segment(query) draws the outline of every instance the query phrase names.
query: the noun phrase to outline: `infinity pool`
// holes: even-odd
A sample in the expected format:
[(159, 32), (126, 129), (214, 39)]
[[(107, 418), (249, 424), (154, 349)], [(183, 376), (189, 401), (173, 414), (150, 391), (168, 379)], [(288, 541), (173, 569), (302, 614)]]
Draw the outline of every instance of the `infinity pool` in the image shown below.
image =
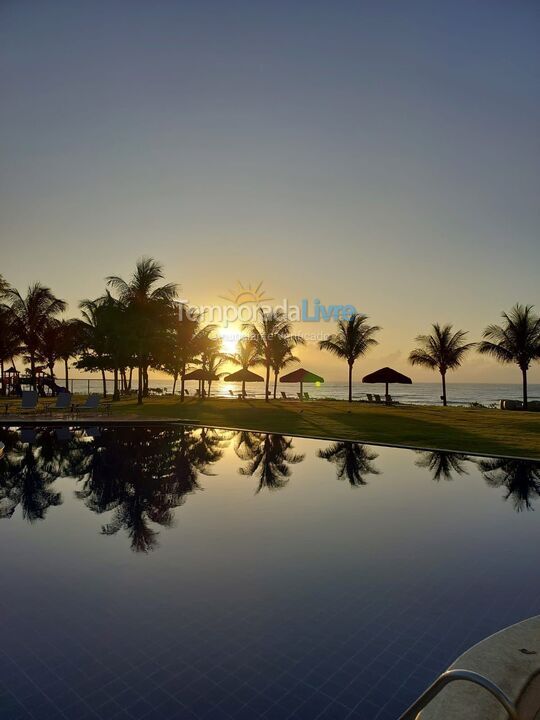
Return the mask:
[(0, 439), (6, 445), (0, 463), (0, 542), (1, 554), (0, 633), (0, 715), (2, 719), (176, 719), (355, 720), (394, 719), (460, 653), (484, 636), (540, 611), (539, 516), (533, 511), (540, 493), (540, 463), (473, 458), (457, 454), (415, 452), (383, 447), (176, 426), (140, 428), (2, 429)]

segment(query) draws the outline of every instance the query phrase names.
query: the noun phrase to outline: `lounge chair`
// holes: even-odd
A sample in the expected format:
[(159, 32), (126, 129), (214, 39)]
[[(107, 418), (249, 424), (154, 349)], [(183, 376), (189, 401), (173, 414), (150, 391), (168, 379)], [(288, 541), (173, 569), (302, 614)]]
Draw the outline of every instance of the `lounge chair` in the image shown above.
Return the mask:
[(72, 408), (72, 396), (70, 392), (62, 392), (58, 394), (56, 399), (56, 403), (50, 404), (46, 407), (46, 411), (50, 414), (53, 412), (71, 412)]
[(31, 412), (37, 412), (37, 407), (39, 396), (37, 391), (31, 390), (33, 391), (22, 391), (21, 406), (19, 410), (20, 413)]
[(373, 395), (369, 393), (366, 394), (367, 398), (367, 401), (370, 403), (374, 402), (373, 401)]
[(307, 400), (311, 400), (314, 398), (311, 398), (308, 392), (304, 392), (304, 399)]
[(100, 394), (94, 393), (89, 395), (85, 403), (80, 405), (74, 405), (73, 408), (74, 415), (83, 412), (98, 413), (101, 407), (102, 414), (110, 414), (111, 407), (110, 403), (102, 402)]
[(281, 396), (283, 400), (288, 400), (290, 399), (284, 391), (281, 391)]
[(386, 404), (391, 405), (398, 404), (398, 401), (395, 401), (390, 394), (386, 394), (385, 397)]
[(301, 393), (299, 392), (297, 392), (297, 395), (300, 400), (303, 400), (303, 397)]
[(229, 395), (233, 398), (238, 399), (242, 399), (243, 396), (241, 392), (235, 393), (233, 390), (229, 389)]
[(381, 396), (378, 394), (374, 394), (375, 403), (380, 404), (382, 403)]

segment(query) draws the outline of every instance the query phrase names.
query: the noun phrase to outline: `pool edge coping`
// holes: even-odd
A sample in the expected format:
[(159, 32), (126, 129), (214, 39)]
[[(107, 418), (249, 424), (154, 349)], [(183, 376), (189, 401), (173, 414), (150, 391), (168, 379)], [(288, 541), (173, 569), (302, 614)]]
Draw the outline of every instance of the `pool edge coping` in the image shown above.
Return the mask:
[(137, 419), (124, 419), (105, 417), (78, 419), (50, 418), (14, 418), (11, 422), (7, 416), (0, 416), (0, 426), (11, 426), (15, 427), (28, 425), (33, 426), (78, 425), (83, 427), (90, 426), (112, 426), (117, 425), (146, 426), (189, 425), (194, 427), (243, 432), (249, 432), (306, 439), (321, 440), (327, 442), (347, 442), (373, 446), (427, 452), (435, 452), (461, 454), (473, 457), (531, 461), (540, 463), (540, 458), (524, 455), (513, 455), (481, 452), (435, 447), (418, 446), (348, 438), (336, 436), (310, 435), (243, 427), (218, 425), (180, 418), (166, 419), (161, 418)]

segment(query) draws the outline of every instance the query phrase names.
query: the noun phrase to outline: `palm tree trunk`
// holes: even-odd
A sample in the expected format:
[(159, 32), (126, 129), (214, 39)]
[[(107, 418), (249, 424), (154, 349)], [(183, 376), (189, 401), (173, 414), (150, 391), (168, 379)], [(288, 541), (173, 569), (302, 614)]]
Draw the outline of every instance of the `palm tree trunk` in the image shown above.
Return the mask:
[(173, 375), (173, 382), (172, 395), (174, 396), (175, 393), (178, 376), (178, 372), (175, 372)]
[(181, 402), (184, 402), (185, 392), (185, 382), (186, 366), (185, 362), (183, 362), (181, 368)]
[(277, 389), (278, 376), (278, 372), (276, 371), (275, 370), (274, 380), (273, 399), (276, 399)]
[(0, 361), (0, 376), (1, 380), (0, 393), (3, 397), (6, 393), (5, 394), (4, 375), (4, 363), (3, 359), (1, 360)]
[(242, 384), (242, 398), (245, 398), (246, 393), (245, 388), (245, 381), (243, 381)]
[(106, 398), (107, 396), (107, 389), (106, 382), (105, 371), (103, 368), (101, 371), (102, 378), (103, 394), (103, 398)]
[(118, 380), (119, 375), (117, 366), (114, 369), (114, 383), (113, 396), (113, 400), (116, 401), (120, 399), (120, 396)]
[(447, 406), (446, 384), (446, 373), (441, 373), (442, 383), (442, 396), (443, 406)]
[(129, 377), (127, 389), (129, 391), (131, 391), (132, 387), (132, 381), (133, 367), (134, 366), (130, 365), (129, 370)]
[(208, 382), (208, 388), (207, 397), (210, 398), (211, 388), (212, 381), (210, 379)]
[(69, 392), (69, 373), (68, 362), (68, 358), (64, 358), (65, 379), (65, 383), (66, 391)]
[(37, 388), (36, 386), (35, 369), (35, 358), (34, 354), (31, 350), (30, 353), (30, 364), (31, 380), (31, 384), (34, 390), (38, 389)]
[(353, 367), (353, 363), (349, 363), (348, 372), (348, 401), (352, 403), (352, 379)]
[(523, 397), (523, 409), (526, 410), (528, 409), (528, 398), (527, 375), (527, 368), (522, 368), (522, 375)]
[(143, 369), (141, 364), (139, 364), (138, 369), (138, 383), (137, 404), (142, 406), (143, 400)]
[(270, 365), (267, 365), (266, 368), (265, 389), (265, 401), (268, 402), (269, 400), (268, 393), (269, 395), (269, 391), (270, 371)]

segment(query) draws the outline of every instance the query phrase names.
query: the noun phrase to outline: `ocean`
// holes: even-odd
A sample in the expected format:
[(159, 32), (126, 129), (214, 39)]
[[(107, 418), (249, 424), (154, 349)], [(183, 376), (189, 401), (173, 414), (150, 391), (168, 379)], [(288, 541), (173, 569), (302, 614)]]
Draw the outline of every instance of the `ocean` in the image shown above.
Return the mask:
[[(501, 399), (514, 399), (519, 400), (523, 397), (521, 384), (473, 383), (447, 383), (447, 396), (449, 405), (467, 406), (475, 402), (487, 406), (495, 404), (498, 406)], [(401, 403), (424, 405), (440, 404), (441, 387), (440, 383), (415, 383), (411, 385), (390, 385), (390, 392), (393, 398)], [(347, 399), (348, 395), (347, 382), (327, 382), (318, 386), (310, 384), (303, 385), (311, 397), (320, 398)], [(102, 381), (96, 376), (91, 379), (78, 379), (70, 380), (70, 390), (76, 393), (102, 392)], [(367, 400), (366, 393), (384, 395), (384, 385), (357, 383), (353, 385), (353, 399), (358, 400)], [(212, 397), (230, 397), (230, 390), (235, 394), (241, 391), (241, 384), (219, 381), (212, 384), (211, 393)], [(264, 398), (264, 383), (247, 383), (246, 390), (248, 396), (255, 398)], [(172, 387), (172, 380), (162, 379), (152, 379), (149, 386), (154, 389), (158, 388), (170, 394)], [(278, 383), (278, 397), (282, 392), (295, 397), (299, 389), (298, 385), (284, 384)], [(540, 384), (529, 384), (529, 400), (540, 400)], [(187, 381), (186, 386), (190, 395), (194, 395), (199, 383), (193, 381)], [(112, 392), (112, 379), (107, 379), (108, 392)], [(56, 381), (62, 386), (62, 380), (59, 376)]]

